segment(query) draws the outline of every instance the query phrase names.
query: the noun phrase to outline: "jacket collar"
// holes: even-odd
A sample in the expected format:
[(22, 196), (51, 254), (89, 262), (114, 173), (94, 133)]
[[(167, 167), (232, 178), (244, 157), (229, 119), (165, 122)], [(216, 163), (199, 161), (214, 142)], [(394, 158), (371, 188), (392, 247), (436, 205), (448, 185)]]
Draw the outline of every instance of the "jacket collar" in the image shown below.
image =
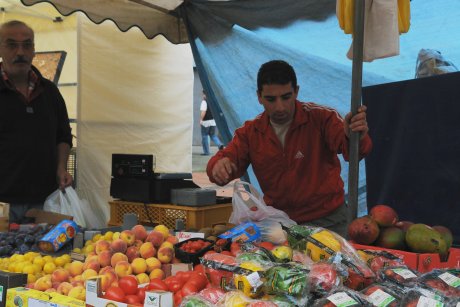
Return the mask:
[[(294, 129), (301, 125), (302, 125), (308, 122), (308, 117), (307, 112), (303, 109), (302, 104), (304, 104), (297, 100), (295, 102), (295, 112), (293, 122), (292, 120), (290, 129)], [(264, 112), (260, 114), (256, 117), (255, 126), (256, 129), (261, 132), (264, 133), (269, 129), (270, 123), (269, 117), (265, 110)]]

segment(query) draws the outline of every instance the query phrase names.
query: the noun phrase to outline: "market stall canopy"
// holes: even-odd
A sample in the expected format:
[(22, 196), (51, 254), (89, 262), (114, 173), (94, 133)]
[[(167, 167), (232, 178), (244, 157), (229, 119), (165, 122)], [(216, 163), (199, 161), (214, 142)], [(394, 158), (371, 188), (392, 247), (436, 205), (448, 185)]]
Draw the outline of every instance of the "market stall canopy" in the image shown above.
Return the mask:
[[(78, 11), (85, 13), (89, 19), (98, 25), (106, 20), (112, 20), (123, 33), (133, 27), (139, 27), (149, 40), (160, 34), (174, 44), (188, 43), (186, 24), (180, 11), (181, 6), (189, 6), (207, 10), (218, 18), (226, 20), (232, 24), (236, 24), (249, 29), (256, 27), (272, 26), (279, 27), (286, 24), (286, 20), (291, 21), (300, 19), (321, 21), (335, 13), (335, 0), (324, 0), (286, 1), (281, 7), (278, 1), (205, 0), (121, 0), (20, 0), (24, 5), (31, 6), (38, 3), (50, 3), (63, 15), (67, 16)], [(244, 10), (247, 14), (240, 14)], [(205, 20), (201, 21), (206, 24)]]
[(184, 43), (188, 42), (186, 31), (183, 21), (179, 16), (176, 9), (185, 1), (181, 0), (77, 0), (21, 0), (22, 3), (28, 6), (45, 2), (50, 3), (63, 15), (67, 16), (77, 11), (84, 12), (90, 20), (97, 24), (99, 24), (106, 20), (112, 20), (123, 33), (133, 27), (139, 27), (145, 36), (150, 39), (161, 34), (174, 44)]

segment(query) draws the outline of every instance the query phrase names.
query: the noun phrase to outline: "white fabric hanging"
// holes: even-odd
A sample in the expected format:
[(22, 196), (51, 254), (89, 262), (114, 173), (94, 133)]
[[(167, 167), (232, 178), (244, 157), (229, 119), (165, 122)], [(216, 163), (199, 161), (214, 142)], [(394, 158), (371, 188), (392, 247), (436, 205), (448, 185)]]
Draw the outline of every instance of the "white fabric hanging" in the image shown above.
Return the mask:
[[(398, 17), (398, 7), (397, 0), (365, 0), (364, 17), (364, 36), (363, 57), (363, 61), (367, 62), (371, 62), (376, 59), (384, 58), (399, 55), (399, 40)], [(346, 57), (350, 59), (353, 59), (353, 43), (352, 43)]]

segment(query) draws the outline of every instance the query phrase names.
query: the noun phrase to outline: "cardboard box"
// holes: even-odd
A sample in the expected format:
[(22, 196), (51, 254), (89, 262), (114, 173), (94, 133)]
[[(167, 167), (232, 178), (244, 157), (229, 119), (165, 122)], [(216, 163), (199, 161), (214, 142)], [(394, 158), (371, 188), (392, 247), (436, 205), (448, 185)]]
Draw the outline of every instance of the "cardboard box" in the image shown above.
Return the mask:
[(44, 223), (55, 225), (57, 224), (63, 220), (73, 220), (73, 216), (66, 215), (53, 212), (50, 212), (38, 209), (30, 209), (26, 212), (25, 216), (27, 217), (34, 218), (35, 224)]
[(6, 294), (8, 289), (23, 286), (25, 286), (27, 282), (27, 274), (24, 274), (8, 272), (0, 271), (0, 307), (5, 307), (6, 301)]
[(364, 245), (353, 243), (352, 244), (355, 248), (365, 250), (365, 249), (372, 250), (384, 250), (393, 254), (401, 258), (406, 265), (410, 268), (422, 273), (428, 272), (434, 269), (441, 268), (460, 268), (460, 248), (450, 248), (448, 257), (447, 261), (441, 261), (439, 254), (435, 253), (416, 253), (398, 250), (388, 249), (376, 246)]
[[(87, 280), (86, 285), (86, 302), (87, 306), (92, 306), (97, 307), (101, 306), (122, 307), (132, 307), (133, 305), (115, 301), (110, 300), (102, 298), (102, 292), (100, 284), (100, 279), (99, 278), (95, 279), (91, 279)], [(144, 303), (144, 307), (169, 307), (173, 306), (173, 296), (172, 292), (156, 291), (154, 292), (146, 292), (146, 295)]]
[(16, 288), (11, 288), (7, 290), (6, 306), (11, 307), (17, 306), (28, 307), (46, 306), (46, 302), (49, 300), (50, 296), (46, 293), (37, 290), (24, 288), (25, 287), (18, 287)]
[(8, 231), (9, 227), (9, 217), (10, 205), (7, 203), (0, 202), (0, 232)]
[(193, 264), (189, 263), (174, 263), (170, 264), (164, 264), (162, 265), (162, 269), (165, 274), (165, 277), (174, 276), (175, 276), (177, 272), (182, 271), (192, 271), (193, 269)]

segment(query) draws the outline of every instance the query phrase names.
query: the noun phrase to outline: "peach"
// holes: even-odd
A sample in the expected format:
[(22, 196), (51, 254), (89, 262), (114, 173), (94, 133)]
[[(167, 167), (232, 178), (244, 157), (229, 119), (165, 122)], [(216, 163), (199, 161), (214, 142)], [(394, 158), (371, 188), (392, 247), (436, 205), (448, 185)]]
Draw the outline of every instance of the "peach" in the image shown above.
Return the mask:
[(144, 242), (140, 240), (135, 240), (134, 244), (132, 245), (135, 246), (139, 249), (140, 247)]
[(85, 262), (85, 263), (90, 261), (93, 260), (98, 261), (98, 255), (94, 253), (95, 254), (89, 255), (87, 255), (84, 262)]
[(114, 232), (112, 236), (112, 241), (116, 240), (120, 238), (120, 234), (122, 233), (118, 232)]
[(139, 249), (140, 256), (145, 259), (152, 257), (154, 257), (156, 254), (156, 250), (152, 243), (150, 242), (146, 242), (142, 244)]
[(86, 269), (82, 274), (82, 280), (85, 281), (91, 278), (98, 276), (98, 275), (97, 271), (96, 271), (92, 269)]
[(166, 247), (170, 248), (174, 250), (174, 245), (170, 242), (167, 241), (163, 242), (160, 246), (160, 248), (165, 247)]
[(162, 233), (157, 231), (152, 230), (148, 235), (145, 241), (147, 242), (151, 242), (155, 247), (159, 247), (164, 241), (164, 237)]
[(158, 225), (153, 228), (153, 231), (157, 231), (163, 234), (164, 238), (164, 239), (168, 238), (169, 234), (170, 236), (169, 229), (164, 225)]
[(149, 283), (150, 281), (149, 275), (148, 275), (145, 273), (141, 273), (136, 275), (136, 278), (138, 282), (138, 284), (142, 284)]
[(118, 252), (114, 254), (113, 254), (111, 258), (111, 266), (114, 268), (117, 263), (121, 261), (128, 261), (128, 257), (125, 254)]
[(166, 247), (161, 247), (158, 251), (157, 255), (158, 261), (159, 259), (161, 263), (170, 263), (174, 256), (174, 250), (169, 247), (168, 247), (164, 246)]
[(118, 277), (116, 273), (114, 268), (110, 267), (106, 267), (102, 269), (100, 273), (99, 271), (99, 276), (106, 276), (108, 279), (108, 283), (110, 286), (113, 282), (118, 280)]
[(78, 286), (73, 288), (69, 291), (69, 292), (67, 296), (80, 300), (85, 301), (86, 299), (86, 289), (82, 286)]
[(96, 242), (95, 251), (98, 256), (102, 251), (110, 251), (111, 249), (111, 243), (107, 241), (103, 240), (101, 240)]
[(132, 273), (132, 268), (130, 264), (126, 261), (121, 261), (117, 263), (115, 267), (115, 271), (118, 277), (120, 278), (124, 276), (131, 275)]
[(149, 275), (150, 280), (154, 279), (155, 278), (164, 279), (165, 275), (164, 271), (162, 269), (158, 268), (157, 268), (153, 270), (152, 270)]
[(100, 265), (100, 267), (104, 267), (112, 265), (111, 264), (112, 252), (108, 250), (104, 250), (106, 251), (102, 251), (98, 256), (98, 261)]
[(107, 275), (99, 275), (101, 288), (101, 289), (104, 293), (111, 285), (110, 277)]
[(69, 291), (73, 288), (73, 285), (71, 283), (67, 282), (61, 282), (56, 289), (57, 292), (64, 295), (67, 295)]
[(38, 290), (39, 291), (44, 291), (48, 289), (52, 288), (52, 284), (51, 277), (50, 275), (45, 275), (45, 276), (38, 278), (34, 284), (34, 289)]
[(137, 225), (136, 225), (131, 229), (133, 232), (137, 240), (145, 241), (146, 238), (148, 234), (144, 226), (139, 224)]
[(129, 246), (126, 252), (126, 256), (128, 257), (128, 261), (131, 263), (133, 260), (134, 259), (140, 257), (139, 249), (135, 246)]
[(161, 263), (158, 259), (154, 257), (151, 257), (146, 259), (147, 268), (147, 272), (150, 272), (155, 269), (161, 268)]
[(84, 286), (84, 282), (83, 280), (80, 280), (76, 281), (72, 281), (71, 284), (73, 287), (80, 286)]
[(83, 281), (82, 275), (78, 275), (74, 277), (73, 278), (72, 282), (73, 282)]
[(69, 279), (70, 275), (68, 271), (64, 269), (60, 268), (61, 269), (56, 269), (51, 275), (51, 281), (54, 282), (60, 283), (67, 282)]
[(145, 273), (147, 269), (147, 265), (145, 259), (141, 258), (135, 258), (131, 263), (132, 272), (135, 274)]
[(114, 253), (118, 252), (125, 253), (127, 248), (127, 244), (124, 240), (120, 239), (115, 239), (117, 240), (112, 241), (111, 246), (111, 248)]
[(123, 230), (120, 235), (120, 239), (124, 240), (127, 244), (129, 246), (133, 245), (136, 239), (134, 232), (130, 230)]
[(179, 242), (177, 237), (173, 235), (170, 235), (170, 237), (169, 235), (165, 241), (172, 243), (173, 245), (178, 243)]
[(89, 261), (84, 263), (83, 266), (83, 271), (88, 270), (86, 269), (91, 269), (97, 272), (100, 270), (100, 264), (98, 260), (91, 260)]

